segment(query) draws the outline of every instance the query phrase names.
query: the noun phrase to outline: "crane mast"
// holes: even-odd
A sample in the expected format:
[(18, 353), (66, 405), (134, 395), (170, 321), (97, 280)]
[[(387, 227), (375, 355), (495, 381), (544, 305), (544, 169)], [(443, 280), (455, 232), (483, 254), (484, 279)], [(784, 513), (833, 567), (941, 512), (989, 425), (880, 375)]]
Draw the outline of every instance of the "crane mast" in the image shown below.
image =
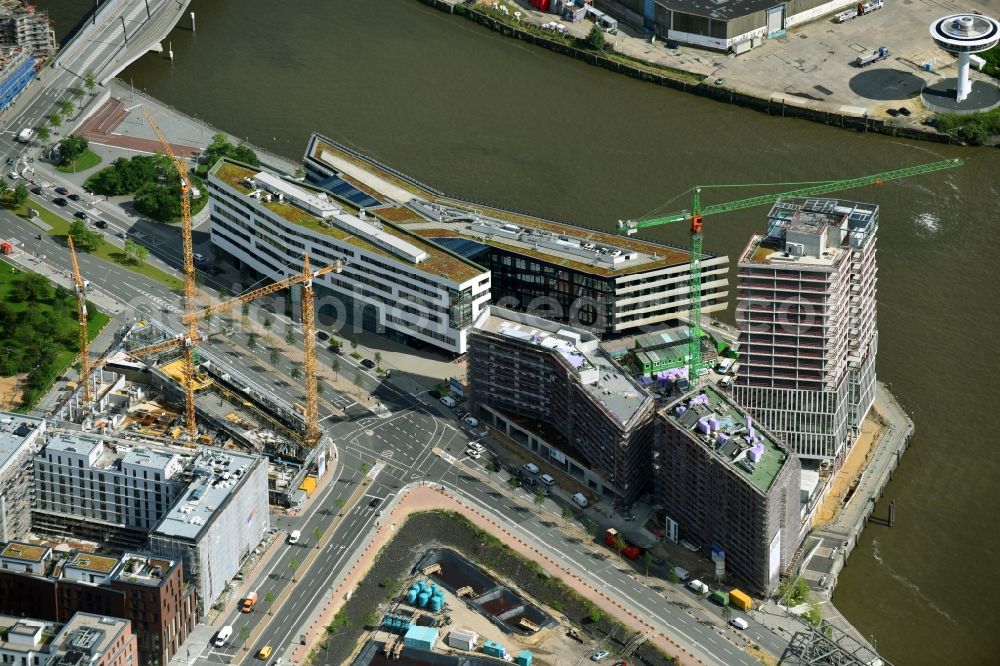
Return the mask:
[(86, 286), (79, 269), (77, 257), (72, 237), (68, 235), (67, 241), (71, 256), (73, 275), (76, 289), (79, 331), (79, 343), (81, 362), (81, 381), (83, 385), (83, 397), (85, 405), (89, 405), (91, 401), (90, 371), (88, 317), (85, 292)]
[(316, 358), (314, 322), (312, 277), (309, 268), (309, 260), (307, 252), (304, 256), (303, 275), (306, 279), (302, 283), (302, 318), (304, 333), (304, 372), (306, 401), (305, 410), (305, 444), (313, 447), (318, 439), (318, 402), (316, 368)]
[(784, 192), (764, 195), (702, 207), (700, 198), (702, 189), (706, 187), (732, 187), (728, 186), (695, 186), (692, 190), (692, 205), (690, 209), (668, 215), (639, 220), (618, 221), (619, 233), (634, 235), (640, 229), (683, 221), (690, 221), (690, 267), (689, 287), (690, 291), (688, 359), (689, 377), (692, 381), (696, 380), (699, 372), (704, 366), (701, 351), (701, 294), (702, 290), (701, 267), (703, 256), (703, 218), (708, 215), (719, 214), (775, 202), (787, 198), (814, 196), (869, 185), (880, 185), (887, 181), (954, 168), (965, 164), (962, 159), (951, 159), (849, 179), (824, 181)]

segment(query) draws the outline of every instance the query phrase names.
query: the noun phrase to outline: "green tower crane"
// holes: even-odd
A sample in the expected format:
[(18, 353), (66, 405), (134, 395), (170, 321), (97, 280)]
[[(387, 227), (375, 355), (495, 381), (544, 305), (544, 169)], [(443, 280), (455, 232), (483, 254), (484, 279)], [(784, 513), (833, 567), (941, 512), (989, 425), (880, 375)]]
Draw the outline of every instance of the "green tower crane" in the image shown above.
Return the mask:
[[(701, 190), (705, 188), (742, 187), (746, 185), (726, 185), (696, 186), (687, 191), (692, 193), (692, 209), (668, 215), (638, 220), (619, 221), (618, 226), (621, 233), (632, 235), (645, 228), (683, 221), (690, 221), (691, 248), (690, 253), (690, 293), (688, 358), (689, 378), (694, 381), (703, 365), (701, 350), (702, 331), (701, 326), (701, 270), (703, 235), (703, 220), (705, 216), (734, 211), (775, 202), (785, 198), (804, 197), (834, 192), (873, 184), (880, 185), (887, 181), (954, 168), (965, 163), (960, 159), (951, 159), (849, 179), (814, 182), (806, 187), (702, 207), (700, 199)], [(792, 185), (796, 183), (775, 183), (759, 185), (764, 186)]]

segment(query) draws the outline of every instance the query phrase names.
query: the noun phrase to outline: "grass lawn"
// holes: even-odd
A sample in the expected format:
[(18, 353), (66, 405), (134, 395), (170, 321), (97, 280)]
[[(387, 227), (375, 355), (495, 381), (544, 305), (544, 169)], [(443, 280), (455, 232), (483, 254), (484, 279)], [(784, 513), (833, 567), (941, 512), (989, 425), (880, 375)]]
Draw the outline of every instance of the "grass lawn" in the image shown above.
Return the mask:
[[(155, 280), (171, 289), (178, 290), (183, 289), (183, 280), (154, 267), (146, 264), (138, 265), (127, 259), (123, 251), (107, 241), (92, 255), (101, 259), (115, 263), (127, 269)], [(68, 234), (71, 222), (54, 212), (42, 207), (36, 202), (29, 202), (32, 208), (38, 211), (41, 220), (52, 227), (47, 233), (58, 238), (64, 242)], [(28, 218), (25, 204), (14, 211), (21, 217)]]
[[(26, 392), (24, 397), (28, 402), (21, 405), (22, 410), (28, 409), (43, 395), (48, 391), (57, 376), (62, 375), (78, 356), (78, 349), (69, 349), (60, 345), (51, 370), (45, 377), (43, 386)], [(57, 306), (54, 300), (37, 302), (31, 305), (42, 315), (50, 316), (60, 334), (68, 334), (69, 339), (73, 339), (77, 326), (77, 315), (74, 299), (72, 307)], [(29, 303), (21, 301), (13, 301), (10, 297), (10, 292), (28, 273), (21, 268), (0, 270), (0, 301), (4, 302), (12, 313), (20, 313), (29, 309)], [(90, 340), (94, 339), (111, 318), (88, 301), (88, 328)], [(6, 339), (0, 340), (0, 344), (7, 343)]]
[(83, 172), (96, 166), (103, 160), (94, 152), (87, 150), (72, 161), (67, 163), (61, 164), (56, 167), (58, 171), (69, 173)]

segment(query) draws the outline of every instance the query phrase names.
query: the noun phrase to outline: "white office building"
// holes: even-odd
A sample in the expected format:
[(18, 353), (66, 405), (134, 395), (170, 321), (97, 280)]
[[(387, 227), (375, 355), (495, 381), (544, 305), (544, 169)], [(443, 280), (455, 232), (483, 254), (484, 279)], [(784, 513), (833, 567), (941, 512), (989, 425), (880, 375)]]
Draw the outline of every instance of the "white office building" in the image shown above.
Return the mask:
[(734, 384), (734, 397), (802, 458), (829, 459), (841, 457), (853, 443), (874, 400), (878, 333), (876, 325), (876, 241), (879, 211), (877, 205), (827, 199), (808, 199), (778, 202), (770, 211), (768, 234), (753, 237), (739, 259), (737, 320), (742, 365)]
[(211, 607), (270, 528), (267, 465), (264, 458), (226, 450), (203, 448), (190, 467), (191, 481), (175, 504), (149, 535), (150, 552), (172, 559), (183, 561), (184, 579), (196, 586), (199, 602), (199, 618), (203, 620)]
[(317, 290), (316, 315), (333, 317), (339, 326), (345, 323), (406, 342), (419, 341), (459, 355), (467, 350), (467, 333), (476, 315), (490, 300), (490, 271), (391, 223), (332, 201), (324, 192), (259, 169), (253, 169), (229, 160), (220, 160), (209, 174), (211, 237), (216, 253), (223, 253), (267, 279), (278, 280), (302, 272), (303, 255), (308, 253), (311, 265), (318, 268), (342, 259), (346, 264), (342, 272), (323, 275), (313, 283)]

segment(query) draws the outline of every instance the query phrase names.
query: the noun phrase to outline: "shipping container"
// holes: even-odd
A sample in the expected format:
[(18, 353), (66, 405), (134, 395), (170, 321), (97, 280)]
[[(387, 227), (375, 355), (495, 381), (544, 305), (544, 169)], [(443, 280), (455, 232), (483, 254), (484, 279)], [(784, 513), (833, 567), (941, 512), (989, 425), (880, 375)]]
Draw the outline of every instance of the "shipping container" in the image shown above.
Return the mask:
[(458, 628), (451, 631), (448, 637), (447, 642), (450, 647), (458, 648), (464, 650), (474, 650), (478, 642), (478, 634), (473, 630), (465, 628)]
[(545, 12), (549, 11), (550, 0), (531, 0), (531, 4), (536, 8), (541, 11)]
[(299, 487), (299, 490), (305, 491), (306, 495), (309, 496), (315, 491), (317, 484), (317, 478), (314, 476), (307, 476)]
[(735, 588), (729, 591), (729, 600), (730, 604), (744, 611), (749, 611), (752, 606), (752, 599), (742, 591)]

